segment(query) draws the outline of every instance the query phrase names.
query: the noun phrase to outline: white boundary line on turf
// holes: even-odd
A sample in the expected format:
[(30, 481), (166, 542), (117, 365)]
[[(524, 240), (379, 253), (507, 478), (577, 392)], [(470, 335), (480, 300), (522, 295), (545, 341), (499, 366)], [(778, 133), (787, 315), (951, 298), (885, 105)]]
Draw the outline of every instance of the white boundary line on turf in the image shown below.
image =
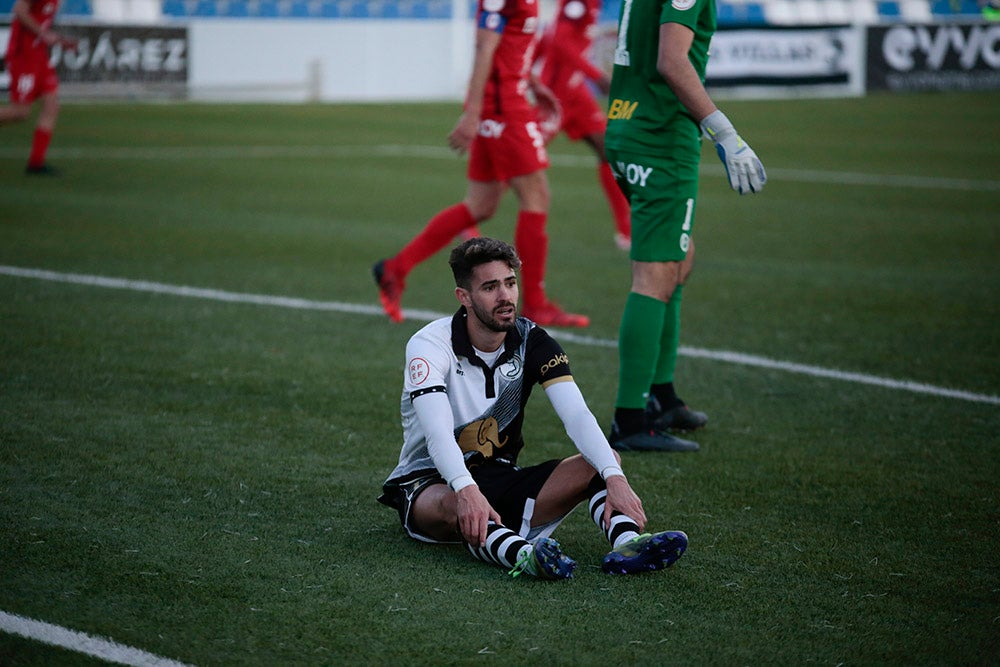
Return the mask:
[(71, 630), (55, 625), (0, 611), (0, 631), (13, 634), (101, 659), (109, 662), (137, 667), (189, 667), (185, 664), (97, 636)]
[[(310, 310), (384, 316), (380, 306), (243, 293), (99, 276), (0, 265), (0, 275), (108, 288), (212, 300), (216, 301)], [(1000, 396), (990, 395), (939, 387), (933, 385), (824, 368), (729, 351), (718, 351), (682, 346), (678, 350), (682, 356), (701, 358), (880, 387), (978, 403), (1000, 405)], [(617, 340), (597, 338), (559, 330), (551, 330), (553, 337), (587, 346), (617, 348)], [(428, 321), (447, 315), (427, 310), (405, 309), (404, 313), (410, 319)]]
[[(329, 158), (367, 156), (392, 157), (410, 157), (459, 160), (455, 154), (445, 147), (418, 145), (383, 144), (379, 145), (282, 146), (275, 145), (237, 146), (87, 147), (58, 147), (50, 150), (50, 156), (56, 159), (129, 160), (252, 159), (293, 158)], [(846, 185), (993, 192), (1000, 192), (1000, 181), (941, 177), (810, 170), (767, 167), (772, 180)], [(553, 166), (593, 168), (594, 158), (589, 155), (549, 154)], [(720, 164), (711, 163), (700, 166), (703, 173), (722, 174), (724, 170)], [(21, 157), (20, 149), (0, 149), (0, 158)]]

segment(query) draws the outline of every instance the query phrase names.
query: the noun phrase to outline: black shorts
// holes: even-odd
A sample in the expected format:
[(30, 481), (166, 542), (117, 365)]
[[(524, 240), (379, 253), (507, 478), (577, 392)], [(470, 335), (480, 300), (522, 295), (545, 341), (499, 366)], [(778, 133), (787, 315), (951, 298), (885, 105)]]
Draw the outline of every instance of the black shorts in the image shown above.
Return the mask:
[[(562, 460), (554, 459), (539, 464), (523, 468), (499, 462), (490, 462), (471, 468), (470, 473), (484, 496), (501, 517), (503, 525), (527, 539), (534, 539), (543, 535), (533, 533), (531, 525), (535, 501), (541, 489)], [(419, 532), (412, 523), (411, 508), (415, 499), (423, 490), (435, 484), (446, 484), (445, 480), (434, 472), (397, 485), (387, 484), (379, 501), (397, 509), (401, 524), (410, 536), (420, 541), (436, 543), (443, 542)], [(546, 525), (545, 534), (550, 534), (560, 521), (556, 521)], [(541, 528), (536, 525), (534, 533)], [(461, 542), (457, 539), (449, 542)]]

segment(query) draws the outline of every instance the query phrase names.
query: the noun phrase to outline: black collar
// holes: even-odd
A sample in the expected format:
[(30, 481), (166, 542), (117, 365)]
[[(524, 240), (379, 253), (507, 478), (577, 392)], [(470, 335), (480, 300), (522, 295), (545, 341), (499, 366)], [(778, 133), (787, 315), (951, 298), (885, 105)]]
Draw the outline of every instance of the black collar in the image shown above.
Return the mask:
[[(469, 338), (467, 321), (468, 315), (465, 306), (461, 306), (452, 319), (452, 342), (453, 350), (457, 356), (464, 356), (472, 363), (486, 370), (490, 370), (485, 363), (476, 353)], [(504, 341), (504, 350), (493, 365), (495, 369), (514, 357), (519, 349), (521, 344), (522, 338), (519, 327), (515, 327), (506, 333)]]

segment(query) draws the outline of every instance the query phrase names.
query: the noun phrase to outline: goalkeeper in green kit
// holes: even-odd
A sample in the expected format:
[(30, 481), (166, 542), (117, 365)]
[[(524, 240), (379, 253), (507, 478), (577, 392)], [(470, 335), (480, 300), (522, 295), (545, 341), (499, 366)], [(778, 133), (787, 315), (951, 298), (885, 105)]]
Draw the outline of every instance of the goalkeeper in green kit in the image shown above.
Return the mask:
[(701, 134), (713, 141), (733, 189), (742, 194), (760, 192), (767, 179), (762, 163), (710, 98), (703, 85), (710, 41), (716, 29), (716, 0), (623, 0), (614, 60), (605, 143), (606, 154), (620, 188), (630, 201), (632, 216), (632, 283), (621, 320), (619, 340), (619, 384), (610, 438), (611, 446), (619, 450), (697, 451), (699, 445), (670, 433), (697, 429), (707, 424), (707, 415), (689, 408), (677, 395), (674, 385), (683, 286), (692, 269), (694, 256), (692, 231), (696, 210)]

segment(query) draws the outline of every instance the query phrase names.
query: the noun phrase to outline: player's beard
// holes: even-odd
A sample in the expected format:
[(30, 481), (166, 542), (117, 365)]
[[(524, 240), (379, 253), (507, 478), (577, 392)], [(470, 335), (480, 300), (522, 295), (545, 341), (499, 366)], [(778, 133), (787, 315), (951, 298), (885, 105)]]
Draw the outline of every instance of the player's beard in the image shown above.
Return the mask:
[[(499, 333), (507, 332), (513, 330), (516, 325), (516, 304), (510, 302), (499, 304), (491, 311), (488, 311), (473, 299), (472, 302), (472, 307), (474, 314), (485, 327), (491, 331)], [(508, 321), (501, 321), (492, 313), (501, 308), (507, 308), (512, 311), (512, 315)]]

